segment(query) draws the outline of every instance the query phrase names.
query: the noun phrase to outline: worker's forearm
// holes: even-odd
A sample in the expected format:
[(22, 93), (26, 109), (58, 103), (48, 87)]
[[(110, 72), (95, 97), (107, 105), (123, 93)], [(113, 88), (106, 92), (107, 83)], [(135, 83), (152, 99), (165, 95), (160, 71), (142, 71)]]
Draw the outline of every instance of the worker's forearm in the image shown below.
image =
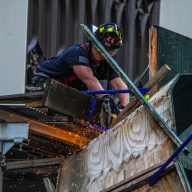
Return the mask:
[(124, 108), (129, 102), (130, 98), (128, 93), (120, 93), (119, 96), (120, 102), (121, 100), (121, 104)]
[[(86, 85), (88, 89), (93, 90), (104, 90), (102, 86), (98, 80), (93, 76), (94, 77), (84, 79), (82, 80), (85, 85)], [(96, 96), (100, 98), (101, 98), (107, 94), (97, 94)]]
[[(119, 78), (117, 78), (111, 81), (111, 82), (113, 89), (120, 90), (124, 89), (128, 89), (127, 85)], [(119, 96), (120, 101), (122, 106), (126, 106), (129, 102), (130, 98), (129, 99), (129, 94), (127, 93), (120, 93)]]

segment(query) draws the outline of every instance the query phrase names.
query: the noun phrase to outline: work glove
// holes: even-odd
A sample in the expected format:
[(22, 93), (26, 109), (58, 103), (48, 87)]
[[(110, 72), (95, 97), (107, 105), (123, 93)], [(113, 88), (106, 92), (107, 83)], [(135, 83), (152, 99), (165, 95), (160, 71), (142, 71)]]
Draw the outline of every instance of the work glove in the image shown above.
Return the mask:
[(46, 84), (48, 77), (46, 74), (40, 73), (36, 73), (34, 77), (32, 79), (32, 86), (38, 88), (40, 89), (38, 90), (44, 90), (46, 86)]
[(117, 116), (120, 112), (120, 111), (113, 98), (109, 95), (105, 95), (105, 96), (101, 98), (102, 103), (105, 104), (109, 104), (111, 109), (111, 111), (113, 114), (117, 114)]
[(105, 95), (105, 96), (101, 98), (102, 105), (101, 106), (100, 118), (100, 122), (101, 126), (108, 127), (117, 116), (120, 112), (119, 108), (118, 107), (114, 101), (114, 99), (109, 95)]

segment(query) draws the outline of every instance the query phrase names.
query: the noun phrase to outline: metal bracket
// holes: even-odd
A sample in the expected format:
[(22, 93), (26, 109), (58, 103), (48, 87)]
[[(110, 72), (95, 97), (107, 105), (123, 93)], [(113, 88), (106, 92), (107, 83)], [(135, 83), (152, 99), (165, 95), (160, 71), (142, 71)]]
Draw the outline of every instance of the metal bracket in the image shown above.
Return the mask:
[(30, 124), (21, 122), (17, 123), (12, 123), (14, 122), (9, 123), (1, 122), (0, 125), (0, 143), (2, 144), (2, 148), (0, 150), (1, 154), (4, 155), (15, 145), (19, 145), (20, 146), (20, 150), (22, 150), (22, 146), (24, 145), (28, 145), (29, 141), (28, 139), (29, 125)]

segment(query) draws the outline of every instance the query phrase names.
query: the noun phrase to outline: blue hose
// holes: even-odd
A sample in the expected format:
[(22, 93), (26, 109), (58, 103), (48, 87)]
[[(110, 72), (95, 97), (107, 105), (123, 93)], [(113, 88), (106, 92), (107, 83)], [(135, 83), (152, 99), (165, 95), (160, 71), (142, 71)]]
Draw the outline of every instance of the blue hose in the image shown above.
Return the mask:
[[(121, 90), (94, 90), (82, 91), (83, 93), (90, 94), (109, 94), (124, 93), (132, 93), (132, 91), (128, 89), (125, 89)], [(142, 94), (146, 94), (149, 90), (151, 88), (138, 88), (138, 89)]]

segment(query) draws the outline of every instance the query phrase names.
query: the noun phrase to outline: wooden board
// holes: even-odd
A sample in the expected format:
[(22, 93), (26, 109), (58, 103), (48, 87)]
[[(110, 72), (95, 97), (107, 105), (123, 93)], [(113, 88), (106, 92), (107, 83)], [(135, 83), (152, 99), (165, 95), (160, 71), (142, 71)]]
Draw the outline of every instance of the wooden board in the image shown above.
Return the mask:
[(171, 172), (170, 173), (165, 175), (160, 178), (159, 179), (157, 183), (152, 187), (148, 187), (150, 186), (147, 184), (143, 185), (143, 186), (138, 188), (134, 190), (126, 190), (126, 192), (132, 191), (135, 192), (149, 192), (147, 191), (154, 192), (185, 192), (184, 188), (178, 174), (176, 170), (175, 170)]
[(41, 107), (41, 101), (43, 96), (43, 92), (32, 92), (28, 93), (20, 94), (8, 95), (0, 96), (0, 104), (27, 104), (28, 106), (35, 107)]
[[(162, 173), (158, 179), (158, 180), (154, 185), (150, 187), (149, 184), (149, 180), (152, 175), (157, 171), (162, 164), (158, 164), (158, 165), (147, 169), (142, 172), (122, 181), (122, 182), (116, 184), (102, 191), (105, 192), (120, 192), (124, 191), (129, 192), (133, 191), (137, 192), (146, 192), (150, 191), (152, 192), (173, 191), (178, 192), (178, 191), (182, 192), (185, 191), (183, 186), (182, 183), (180, 175), (179, 177), (179, 172), (177, 171), (175, 163), (171, 163)], [(175, 182), (177, 182), (177, 185), (175, 185)]]
[[(157, 63), (157, 29), (153, 27), (149, 30), (149, 80), (150, 80), (154, 77), (158, 70)], [(158, 85), (156, 84), (150, 91), (150, 95), (152, 95), (158, 91)]]
[[(72, 156), (63, 163), (61, 172), (60, 173), (57, 188), (58, 192), (68, 191), (79, 192), (83, 191), (84, 192), (88, 191), (97, 192), (101, 191), (113, 185), (131, 177), (136, 174), (138, 174), (150, 167), (163, 162), (172, 154), (173, 150), (174, 144), (160, 127), (154, 120), (148, 112), (145, 107), (142, 106), (135, 111), (111, 129), (89, 143), (87, 147), (80, 152)], [(175, 123), (173, 117), (173, 112), (171, 100), (171, 95), (169, 91), (171, 84), (168, 84), (167, 86), (151, 98), (150, 102), (168, 125), (174, 129)]]
[[(98, 99), (89, 95), (83, 93), (77, 90), (65, 85), (58, 82), (52, 79), (50, 79), (47, 84), (46, 87), (43, 98), (42, 102), (42, 106), (43, 105), (53, 110), (66, 115), (74, 117), (81, 120), (90, 121), (91, 122), (96, 121), (97, 123), (97, 116), (98, 112), (100, 109), (100, 103)], [(93, 111), (91, 110), (91, 106), (95, 101), (95, 106)], [(92, 112), (92, 116), (91, 121), (90, 120), (89, 118), (90, 116)]]
[[(138, 108), (141, 104), (137, 98), (136, 98), (132, 100), (128, 103), (128, 104), (123, 110), (111, 124), (110, 127), (112, 127), (122, 120), (130, 114), (137, 108)], [(147, 82), (145, 86), (144, 84), (144, 88), (151, 88), (164, 78), (164, 77), (170, 70), (170, 68), (166, 65), (165, 65), (150, 79), (151, 80)], [(151, 97), (154, 94), (150, 94)]]

